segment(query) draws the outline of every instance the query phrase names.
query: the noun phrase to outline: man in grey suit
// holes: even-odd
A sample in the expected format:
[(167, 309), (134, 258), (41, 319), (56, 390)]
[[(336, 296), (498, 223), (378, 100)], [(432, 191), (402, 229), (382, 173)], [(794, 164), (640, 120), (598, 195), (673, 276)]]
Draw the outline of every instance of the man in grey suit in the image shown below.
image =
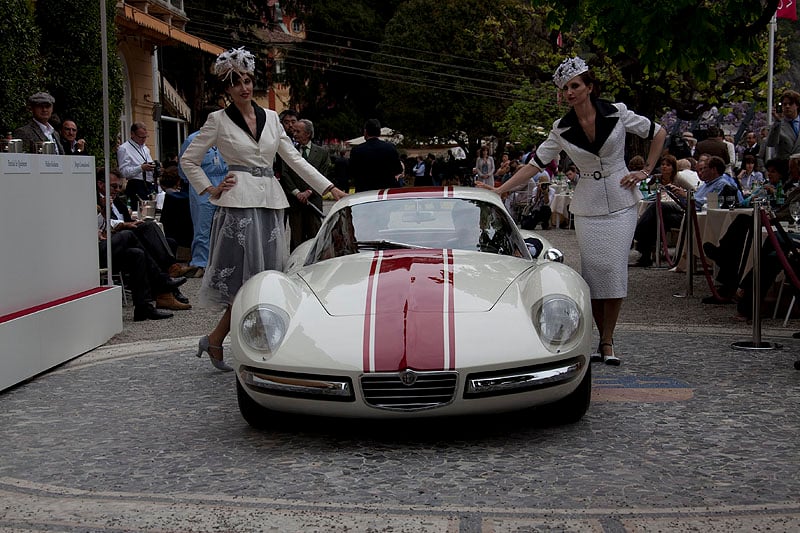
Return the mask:
[[(299, 244), (315, 236), (321, 225), (321, 219), (315, 207), (321, 212), (323, 205), (322, 197), (311, 189), (305, 181), (301, 178), (285, 163), (282, 163), (281, 184), (286, 194), (290, 204), (289, 212), (289, 220), (291, 231), (290, 247), (293, 251)], [(314, 136), (314, 127), (312, 121), (305, 119), (300, 119), (293, 126), (294, 139), (298, 149), (306, 160), (323, 175), (327, 176), (331, 168), (331, 160), (327, 150), (311, 142)]]
[(780, 114), (773, 112), (775, 120), (770, 130), (767, 140), (767, 146), (775, 148), (775, 158), (783, 160), (788, 160), (792, 154), (800, 153), (800, 117), (798, 117), (798, 106), (800, 106), (800, 93), (793, 90), (787, 90), (781, 96), (780, 101), (782, 110)]
[(28, 123), (14, 130), (13, 137), (24, 141), (25, 150), (30, 153), (37, 153), (36, 143), (49, 141), (55, 143), (55, 154), (62, 154), (63, 150), (59, 134), (49, 122), (53, 111), (53, 107), (55, 100), (48, 92), (37, 92), (29, 97), (27, 102), (28, 106), (32, 113), (32, 120)]

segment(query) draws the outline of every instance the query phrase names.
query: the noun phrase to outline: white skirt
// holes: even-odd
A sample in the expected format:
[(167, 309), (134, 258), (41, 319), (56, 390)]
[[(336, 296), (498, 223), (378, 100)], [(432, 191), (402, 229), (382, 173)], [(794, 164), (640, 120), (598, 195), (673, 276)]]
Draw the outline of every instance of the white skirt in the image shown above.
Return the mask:
[(575, 216), (575, 229), (581, 257), (581, 274), (589, 286), (591, 299), (604, 299), (623, 298), (627, 296), (628, 269), (629, 254), (638, 218), (638, 207), (634, 206), (607, 215), (595, 216)]
[(254, 275), (266, 270), (284, 270), (288, 256), (288, 241), (284, 211), (279, 209), (218, 207), (214, 215), (210, 237), (210, 247), (209, 258), (199, 293), (199, 306), (204, 307), (224, 307), (232, 304), (234, 297), (243, 284)]

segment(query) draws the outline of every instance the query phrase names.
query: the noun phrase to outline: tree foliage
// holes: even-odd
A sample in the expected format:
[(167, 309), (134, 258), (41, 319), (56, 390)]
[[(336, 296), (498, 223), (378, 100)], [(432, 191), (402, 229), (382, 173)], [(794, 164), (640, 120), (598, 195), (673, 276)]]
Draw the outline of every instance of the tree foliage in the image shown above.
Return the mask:
[(668, 2), (655, 2), (640, 0), (566, 0), (562, 2), (541, 2), (549, 5), (548, 22), (552, 28), (564, 34), (568, 49), (590, 58), (603, 72), (607, 91), (628, 103), (639, 111), (652, 116), (668, 108), (676, 108), (680, 116), (689, 119), (697, 116), (713, 105), (733, 99), (755, 99), (762, 90), (766, 79), (766, 26), (777, 6), (778, 0), (759, 2), (748, 0), (675, 0)]
[(425, 141), (432, 137), (460, 140), (469, 151), (474, 152), (482, 136), (505, 134), (494, 129), (494, 123), (502, 118), (512, 99), (511, 92), (533, 73), (538, 72), (538, 57), (546, 53), (548, 32), (533, 9), (516, 0), (501, 0), (493, 4), (472, 0), (408, 0), (402, 4), (388, 26), (373, 72), (381, 81), (381, 91), (386, 113), (393, 126), (412, 139)]
[(548, 82), (532, 84), (529, 80), (524, 80), (519, 88), (512, 91), (514, 99), (506, 110), (504, 117), (495, 124), (499, 132), (505, 132), (508, 138), (525, 146), (538, 144), (546, 138), (554, 121), (565, 113), (566, 107), (558, 104), (555, 87)]
[[(87, 139), (87, 151), (98, 158), (103, 156), (102, 152), (104, 125), (102, 98), (102, 53), (99, 3), (76, 0), (38, 0), (36, 4), (36, 21), (46, 39), (41, 49), (45, 65), (47, 87), (56, 100), (54, 111), (63, 120), (70, 119), (75, 121), (80, 131), (80, 136)], [(116, 4), (115, 0), (106, 0), (108, 62), (110, 137), (115, 140), (118, 130), (118, 118), (121, 114), (123, 99), (121, 66), (117, 54), (116, 27), (114, 23)]]
[(30, 112), (25, 109), (28, 96), (45, 88), (42, 82), (42, 63), (39, 56), (40, 31), (35, 24), (30, 4), (25, 0), (0, 0), (0, 10), (4, 15), (0, 20), (0, 41), (3, 45), (3, 52), (0, 56), (0, 71), (2, 78), (0, 85), (0, 130), (3, 135), (30, 120)]
[[(549, 76), (562, 57), (577, 53), (588, 59), (603, 79), (604, 95), (626, 102), (640, 113), (658, 118), (666, 109), (676, 109), (680, 118), (695, 118), (712, 106), (734, 101), (764, 102), (766, 78), (766, 25), (779, 0), (672, 0), (666, 3), (641, 0), (499, 0), (490, 4), (469, 0), (392, 0), (381, 2), (333, 0), (285, 0), (279, 3), (285, 12), (298, 13), (307, 30), (307, 41), (288, 46), (286, 68), (294, 105), (315, 122), (321, 138), (357, 136), (365, 118), (377, 117), (412, 140), (456, 137), (475, 147), (479, 137), (528, 137), (532, 124), (548, 127), (558, 107)], [(220, 3), (194, 2), (213, 11), (238, 14), (227, 19), (217, 13), (216, 22), (234, 33), (262, 18), (263, 2), (236, 3), (225, 0)], [(782, 52), (794, 42), (778, 40), (776, 72), (789, 66)], [(556, 46), (557, 34), (563, 35), (564, 47)]]
[(387, 112), (379, 97), (377, 80), (371, 69), (372, 65), (383, 60), (376, 52), (384, 38), (384, 31), (388, 22), (394, 15), (400, 0), (374, 2), (367, 0), (328, 0), (323, 2), (285, 2), (286, 10), (296, 12), (306, 28), (306, 39), (291, 46), (286, 52), (286, 81), (290, 84), (292, 105), (298, 108), (303, 115), (314, 122), (317, 136), (324, 138), (348, 138), (360, 135), (365, 118), (376, 118), (387, 121)]

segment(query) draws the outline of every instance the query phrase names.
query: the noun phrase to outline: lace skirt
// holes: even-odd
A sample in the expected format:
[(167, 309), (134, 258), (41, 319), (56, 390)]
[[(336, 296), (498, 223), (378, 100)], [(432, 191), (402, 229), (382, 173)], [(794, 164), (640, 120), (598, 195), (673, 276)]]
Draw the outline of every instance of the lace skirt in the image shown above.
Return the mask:
[(628, 270), (628, 257), (638, 217), (636, 205), (607, 215), (597, 216), (583, 216), (575, 215), (575, 228), (581, 259), (581, 275), (589, 286), (591, 299), (603, 299), (624, 298), (627, 294)]
[(204, 307), (224, 307), (230, 305), (241, 286), (252, 276), (266, 270), (284, 270), (289, 253), (286, 224), (283, 210), (260, 208), (241, 208), (219, 207), (214, 214), (210, 237), (210, 249), (209, 258), (199, 293), (199, 306)]

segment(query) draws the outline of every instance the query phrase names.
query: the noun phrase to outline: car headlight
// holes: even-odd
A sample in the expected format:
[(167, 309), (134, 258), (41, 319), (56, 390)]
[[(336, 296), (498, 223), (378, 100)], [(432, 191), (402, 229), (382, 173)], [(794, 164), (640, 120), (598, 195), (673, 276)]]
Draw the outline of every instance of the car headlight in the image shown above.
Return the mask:
[(246, 313), (241, 322), (240, 331), (242, 340), (246, 345), (255, 350), (265, 352), (272, 352), (278, 348), (282, 342), (286, 333), (289, 321), (289, 315), (280, 308), (265, 304), (257, 307)]
[(580, 329), (582, 319), (582, 315), (576, 302), (565, 296), (551, 296), (542, 301), (538, 311), (534, 312), (534, 322), (541, 338), (545, 343), (553, 345), (561, 345), (566, 344), (573, 340)]

